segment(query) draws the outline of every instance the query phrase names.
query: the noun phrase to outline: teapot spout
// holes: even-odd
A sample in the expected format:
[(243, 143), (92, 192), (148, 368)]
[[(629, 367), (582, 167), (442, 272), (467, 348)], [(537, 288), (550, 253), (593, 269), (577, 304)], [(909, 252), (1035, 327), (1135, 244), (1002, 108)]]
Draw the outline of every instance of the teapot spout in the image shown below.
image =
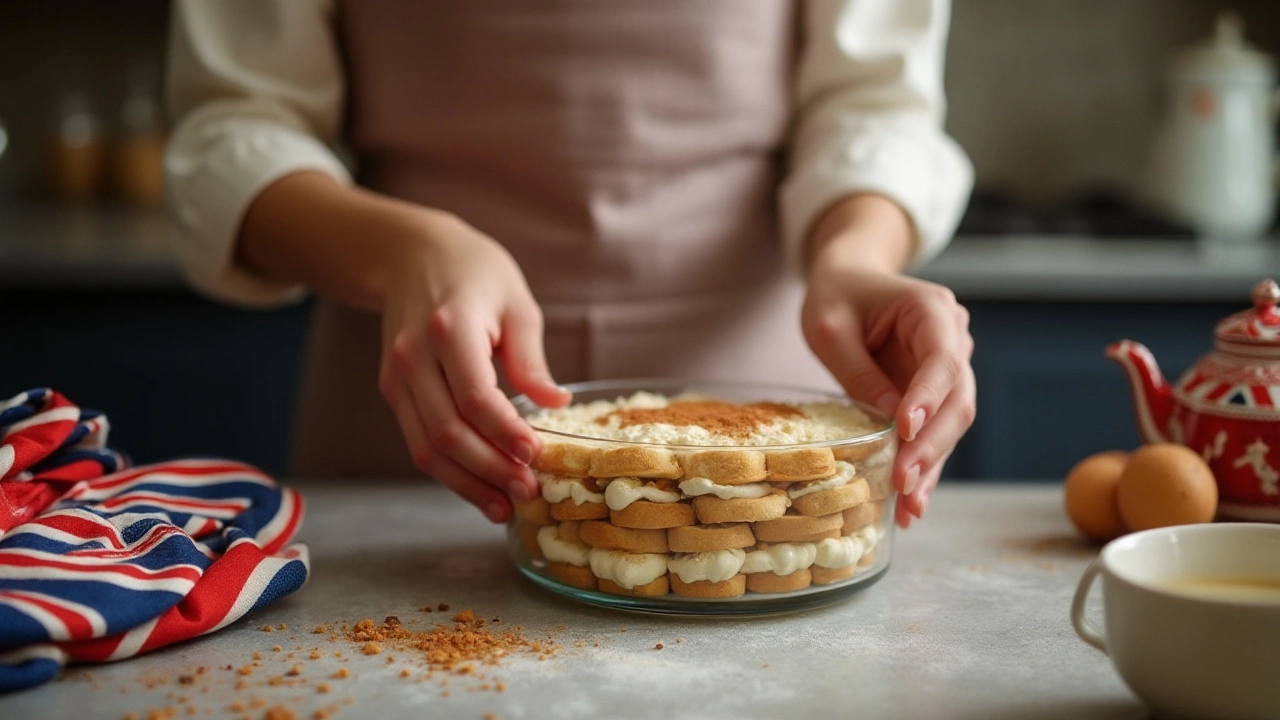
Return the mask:
[(1130, 384), (1136, 414), (1139, 433), (1146, 443), (1168, 442), (1165, 431), (1173, 409), (1173, 389), (1165, 380), (1151, 352), (1142, 344), (1129, 340), (1123, 340), (1107, 346), (1106, 354), (1108, 358), (1117, 362), (1125, 371)]

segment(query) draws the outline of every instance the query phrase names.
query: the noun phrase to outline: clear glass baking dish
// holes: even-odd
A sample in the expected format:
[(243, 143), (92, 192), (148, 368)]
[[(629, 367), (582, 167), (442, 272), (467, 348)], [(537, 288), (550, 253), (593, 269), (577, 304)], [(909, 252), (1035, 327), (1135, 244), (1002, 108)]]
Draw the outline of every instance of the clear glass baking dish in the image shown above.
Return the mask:
[(741, 616), (801, 611), (837, 602), (874, 584), (888, 569), (892, 556), (895, 493), (890, 479), (898, 441), (892, 422), (874, 409), (827, 392), (779, 385), (661, 379), (591, 381), (568, 386), (575, 406), (651, 393), (671, 398), (690, 395), (772, 411), (778, 406), (854, 408), (869, 422), (850, 438), (762, 445), (758, 437), (733, 444), (692, 444), (676, 433), (675, 441), (602, 439), (588, 434), (539, 427), (540, 408), (523, 395), (513, 399), (517, 410), (534, 425), (545, 445), (534, 465), (544, 495), (532, 502), (519, 504), (507, 530), (509, 552), (523, 574), (548, 591), (592, 605), (651, 613), (692, 616)]

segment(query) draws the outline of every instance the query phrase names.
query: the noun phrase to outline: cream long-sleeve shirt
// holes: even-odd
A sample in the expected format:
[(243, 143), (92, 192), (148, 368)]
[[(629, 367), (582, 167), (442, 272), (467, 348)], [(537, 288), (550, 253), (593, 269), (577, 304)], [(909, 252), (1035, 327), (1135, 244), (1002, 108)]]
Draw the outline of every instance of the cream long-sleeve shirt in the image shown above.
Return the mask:
[[(167, 189), (178, 226), (176, 251), (182, 271), (197, 290), (226, 302), (254, 306), (276, 306), (302, 297), (306, 288), (263, 278), (236, 264), (234, 248), (242, 217), (257, 194), (277, 179), (300, 170), (318, 170), (348, 184), (352, 177), (333, 148), (340, 135), (345, 89), (331, 0), (175, 0), (167, 81), (171, 115), (178, 120), (165, 157)], [(803, 0), (804, 32), (794, 91), (794, 117), (788, 174), (779, 190), (782, 242), (788, 262), (797, 267), (809, 229), (830, 204), (854, 192), (876, 192), (895, 200), (911, 218), (917, 236), (915, 266), (927, 262), (945, 246), (957, 226), (972, 186), (972, 168), (966, 155), (944, 132), (943, 58), (949, 22), (950, 0)]]

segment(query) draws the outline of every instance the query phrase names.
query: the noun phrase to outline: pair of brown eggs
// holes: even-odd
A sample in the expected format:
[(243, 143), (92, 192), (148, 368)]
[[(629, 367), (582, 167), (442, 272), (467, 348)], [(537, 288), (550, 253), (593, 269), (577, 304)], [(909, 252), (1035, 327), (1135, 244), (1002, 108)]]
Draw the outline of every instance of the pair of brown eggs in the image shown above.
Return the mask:
[(1216, 515), (1218, 500), (1217, 483), (1207, 463), (1193, 450), (1177, 443), (1148, 444), (1132, 452), (1108, 451), (1089, 456), (1072, 468), (1064, 483), (1066, 513), (1080, 532), (1091, 539), (1107, 541), (1133, 531), (1176, 525), (1211, 522)]

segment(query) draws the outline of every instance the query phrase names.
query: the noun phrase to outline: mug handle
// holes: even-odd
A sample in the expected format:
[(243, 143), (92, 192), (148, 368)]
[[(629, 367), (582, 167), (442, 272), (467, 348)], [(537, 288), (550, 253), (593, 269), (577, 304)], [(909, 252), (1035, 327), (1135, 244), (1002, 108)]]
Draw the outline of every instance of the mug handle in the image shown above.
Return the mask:
[(1084, 613), (1085, 603), (1089, 592), (1101, 568), (1099, 559), (1092, 562), (1085, 571), (1081, 578), (1072, 602), (1071, 617), (1073, 628), (1081, 639), (1105, 653), (1108, 652), (1107, 641), (1104, 635), (1095, 630), (1085, 622)]

